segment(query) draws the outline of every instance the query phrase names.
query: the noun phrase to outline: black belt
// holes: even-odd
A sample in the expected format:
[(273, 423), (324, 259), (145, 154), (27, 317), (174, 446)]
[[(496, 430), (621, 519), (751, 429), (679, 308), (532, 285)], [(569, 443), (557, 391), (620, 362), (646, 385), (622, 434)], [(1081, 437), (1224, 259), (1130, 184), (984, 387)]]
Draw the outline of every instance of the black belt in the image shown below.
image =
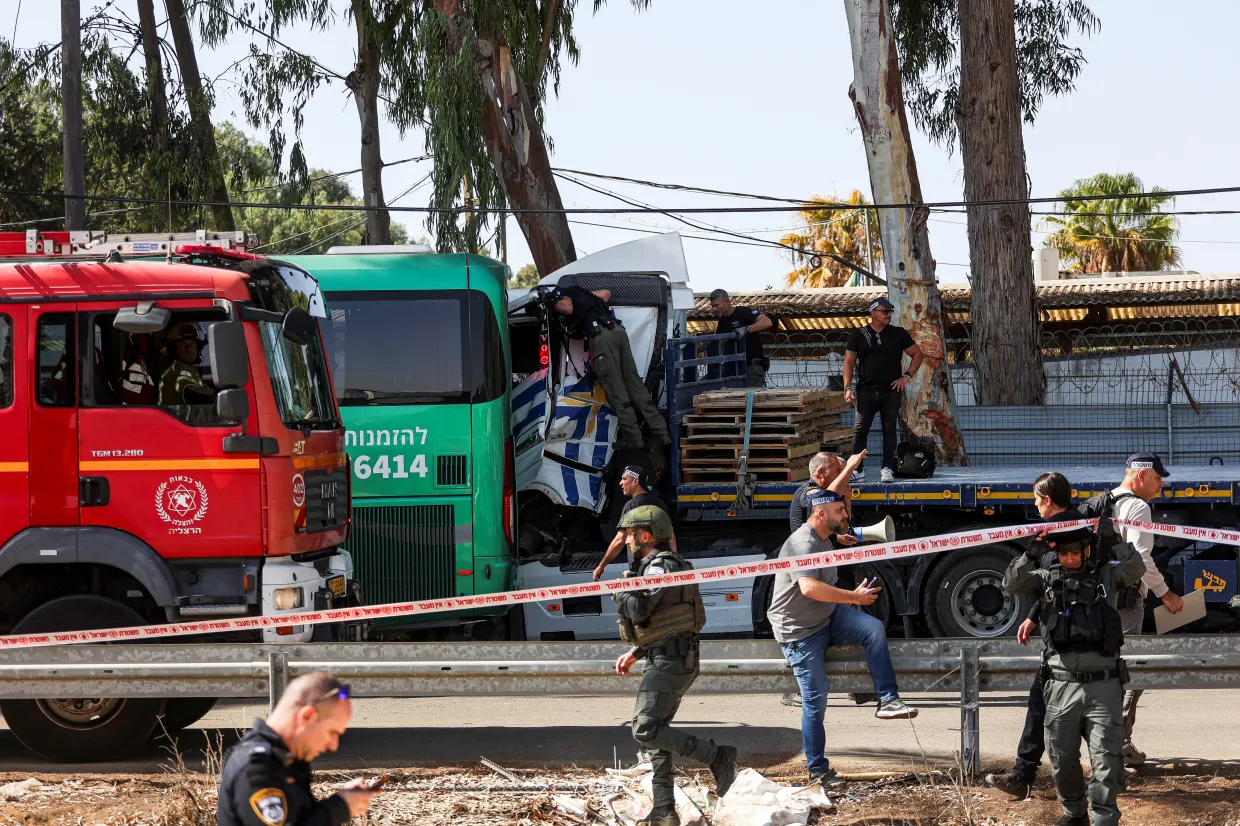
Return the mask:
[(1119, 678), (1121, 673), (1119, 669), (1111, 669), (1087, 672), (1072, 672), (1056, 670), (1052, 668), (1047, 675), (1047, 679), (1065, 682), (1078, 683), (1082, 684)]

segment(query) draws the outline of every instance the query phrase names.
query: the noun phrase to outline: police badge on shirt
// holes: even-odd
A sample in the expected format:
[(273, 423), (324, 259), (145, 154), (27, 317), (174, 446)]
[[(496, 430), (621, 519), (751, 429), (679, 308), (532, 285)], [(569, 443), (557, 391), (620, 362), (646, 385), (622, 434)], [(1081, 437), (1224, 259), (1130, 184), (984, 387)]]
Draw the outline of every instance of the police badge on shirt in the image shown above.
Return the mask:
[(266, 788), (257, 791), (249, 797), (249, 802), (253, 810), (260, 820), (268, 826), (283, 826), (287, 816), (287, 805), (283, 790), (272, 788)]

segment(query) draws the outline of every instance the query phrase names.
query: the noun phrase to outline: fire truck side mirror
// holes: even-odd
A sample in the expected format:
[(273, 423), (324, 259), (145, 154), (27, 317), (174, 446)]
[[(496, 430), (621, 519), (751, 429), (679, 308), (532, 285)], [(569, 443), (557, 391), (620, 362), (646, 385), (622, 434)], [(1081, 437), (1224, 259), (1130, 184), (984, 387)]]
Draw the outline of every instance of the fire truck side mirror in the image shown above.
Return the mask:
[(317, 325), (313, 317), (306, 311), (298, 307), (292, 307), (285, 314), (282, 325), (282, 336), (296, 344), (303, 346), (309, 345), (313, 340)]
[(135, 334), (148, 334), (160, 331), (167, 327), (172, 316), (168, 309), (159, 308), (151, 302), (143, 302), (134, 307), (123, 308), (118, 311), (113, 323), (113, 327), (122, 331)]
[(239, 387), (222, 390), (216, 397), (217, 414), (221, 419), (228, 422), (243, 423), (248, 419), (250, 411), (247, 392)]
[(219, 322), (209, 326), (208, 333), (212, 381), (218, 389), (224, 390), (244, 387), (248, 382), (248, 353), (246, 345), (243, 324), (236, 322)]

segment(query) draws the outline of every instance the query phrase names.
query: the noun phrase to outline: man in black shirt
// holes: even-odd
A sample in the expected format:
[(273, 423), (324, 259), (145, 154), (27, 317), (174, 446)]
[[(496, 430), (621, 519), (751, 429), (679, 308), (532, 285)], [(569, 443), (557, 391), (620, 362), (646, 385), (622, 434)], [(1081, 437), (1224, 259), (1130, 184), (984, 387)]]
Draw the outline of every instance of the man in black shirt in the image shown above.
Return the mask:
[[(905, 329), (890, 324), (894, 305), (887, 299), (881, 296), (870, 304), (871, 323), (853, 331), (846, 346), (843, 373), (846, 401), (857, 404), (852, 453), (856, 454), (865, 449), (875, 413), (881, 414), (883, 439), (881, 482), (886, 483), (894, 481), (893, 471), (897, 442), (897, 424), (903, 391), (923, 362), (922, 352)], [(902, 355), (908, 355), (912, 360), (907, 370), (902, 370)], [(854, 367), (859, 373), (856, 391), (852, 386)]]
[(732, 306), (729, 295), (725, 290), (715, 289), (709, 296), (711, 308), (720, 316), (715, 334), (733, 333), (738, 339), (743, 338), (746, 345), (746, 387), (765, 387), (765, 372), (769, 367), (769, 361), (765, 358), (760, 333), (773, 327), (772, 321), (764, 314), (744, 306)]
[(666, 423), (652, 399), (638, 371), (625, 329), (614, 317), (608, 304), (611, 294), (609, 290), (589, 291), (577, 286), (555, 287), (550, 297), (557, 312), (561, 314), (571, 337), (588, 341), (589, 360), (594, 373), (618, 419), (618, 435), (614, 445), (615, 450), (638, 449), (644, 445), (637, 416), (639, 410), (655, 442), (663, 446), (671, 445)]
[(311, 761), (322, 753), (335, 750), (351, 719), (350, 688), (324, 672), (312, 672), (290, 682), (267, 721), (260, 720), (228, 753), (219, 780), (217, 826), (340, 826), (366, 813), (371, 799), (381, 791), (381, 784), (370, 785), (357, 778), (323, 800), (316, 800), (311, 789)]
[[(658, 494), (650, 490), (654, 486), (648, 472), (639, 465), (628, 465), (623, 471), (620, 481), (621, 490), (625, 496), (630, 497), (621, 510), (621, 517), (638, 507), (645, 505), (652, 505), (659, 508), (671, 517), (671, 511)], [(605, 553), (603, 558), (593, 571), (593, 581), (600, 580), (607, 565), (618, 556), (625, 546), (626, 532), (623, 528), (618, 530)], [(678, 551), (674, 534), (669, 538), (669, 545), (674, 552)]]

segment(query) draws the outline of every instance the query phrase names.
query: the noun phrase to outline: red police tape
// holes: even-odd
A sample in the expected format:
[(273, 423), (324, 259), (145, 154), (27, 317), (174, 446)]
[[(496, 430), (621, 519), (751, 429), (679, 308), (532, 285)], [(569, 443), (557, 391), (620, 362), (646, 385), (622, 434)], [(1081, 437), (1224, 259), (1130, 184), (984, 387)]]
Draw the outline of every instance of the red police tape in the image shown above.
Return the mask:
[[(491, 607), (696, 583), (701, 584), (880, 560), (909, 558), (930, 553), (958, 550), (1028, 537), (1042, 532), (1088, 524), (1088, 519), (1067, 522), (1039, 523), (1003, 528), (977, 529), (880, 544), (856, 546), (793, 558), (776, 558), (738, 565), (699, 569), (651, 577), (627, 577), (621, 579), (484, 595), (254, 617), (111, 629), (0, 636), (0, 650), (98, 642), (140, 641), (201, 634), (264, 629), (338, 622), (354, 622), (484, 607)], [(1115, 520), (1115, 524), (1155, 534), (1191, 540), (1240, 545), (1240, 532), (1213, 528), (1204, 528)]]

